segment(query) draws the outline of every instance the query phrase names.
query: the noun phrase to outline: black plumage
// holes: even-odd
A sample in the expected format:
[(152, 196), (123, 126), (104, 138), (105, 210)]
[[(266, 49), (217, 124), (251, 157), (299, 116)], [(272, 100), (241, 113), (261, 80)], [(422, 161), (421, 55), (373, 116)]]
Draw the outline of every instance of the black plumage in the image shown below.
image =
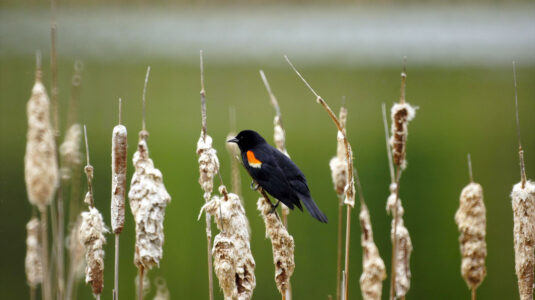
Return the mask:
[(243, 163), (251, 177), (268, 193), (283, 203), (289, 208), (293, 210), (295, 205), (302, 211), (301, 201), (310, 214), (320, 222), (327, 223), (327, 218), (324, 213), (320, 210), (310, 195), (310, 191), (305, 176), (292, 160), (278, 150), (267, 143), (264, 138), (254, 131), (250, 130), (243, 130), (234, 138), (227, 142), (234, 142), (239, 146)]

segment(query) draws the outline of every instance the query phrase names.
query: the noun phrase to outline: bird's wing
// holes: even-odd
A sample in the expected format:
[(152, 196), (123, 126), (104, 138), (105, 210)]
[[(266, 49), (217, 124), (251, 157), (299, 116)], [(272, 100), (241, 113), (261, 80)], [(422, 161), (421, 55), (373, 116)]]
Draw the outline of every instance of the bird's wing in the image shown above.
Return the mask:
[(291, 201), (297, 197), (293, 193), (289, 183), (286, 179), (283, 171), (275, 161), (271, 153), (271, 149), (264, 147), (258, 147), (249, 151), (242, 153), (242, 159), (247, 170), (253, 179), (265, 190), (271, 195), (282, 202), (292, 210), (294, 206), (294, 201)]

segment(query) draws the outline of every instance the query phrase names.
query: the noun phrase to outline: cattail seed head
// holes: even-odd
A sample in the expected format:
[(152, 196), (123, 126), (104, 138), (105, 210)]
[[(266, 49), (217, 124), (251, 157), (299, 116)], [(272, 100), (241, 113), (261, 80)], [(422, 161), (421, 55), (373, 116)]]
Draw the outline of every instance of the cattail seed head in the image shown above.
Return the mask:
[(125, 204), (126, 182), (127, 160), (127, 130), (125, 126), (121, 125), (118, 125), (114, 127), (112, 135), (112, 186), (111, 217), (112, 229), (115, 234), (120, 234), (124, 226), (125, 216)]
[[(401, 199), (397, 199), (398, 205), (397, 213), (398, 217), (397, 225), (395, 228), (395, 219), (392, 220), (391, 225), (391, 238), (392, 240), (396, 239), (396, 263), (395, 270), (396, 274), (395, 278), (396, 292), (396, 297), (402, 297), (406, 295), (410, 288), (411, 275), (410, 266), (410, 259), (413, 248), (411, 239), (407, 228), (405, 227), (403, 218), (404, 210), (402, 206)], [(394, 216), (395, 205), (397, 196), (396, 191), (396, 185), (392, 183), (390, 187), (391, 193), (387, 202), (387, 210)]]
[(37, 217), (32, 217), (26, 226), (27, 232), (26, 247), (25, 268), (27, 281), (29, 286), (33, 288), (36, 288), (38, 284), (42, 283), (43, 278), (42, 276), (41, 253), (41, 246), (39, 237), (40, 223)]
[(406, 156), (405, 149), (407, 140), (408, 132), (408, 124), (415, 116), (415, 108), (414, 108), (405, 102), (403, 103), (398, 103), (394, 104), (391, 110), (391, 114), (392, 122), (390, 143), (393, 151), (392, 152), (393, 154), (394, 164), (404, 169), (407, 164), (405, 156)]
[(138, 267), (142, 266), (147, 270), (151, 269), (154, 265), (159, 265), (159, 262), (163, 255), (164, 231), (163, 223), (165, 214), (165, 209), (171, 198), (164, 185), (162, 174), (158, 169), (154, 168), (154, 163), (149, 157), (149, 153), (146, 139), (147, 135), (141, 131), (137, 149), (132, 160), (135, 167), (135, 172), (132, 178), (129, 194), (130, 205), (136, 226), (136, 246), (134, 262)]
[(382, 282), (386, 277), (385, 266), (383, 261), (380, 256), (379, 252), (373, 238), (373, 234), (369, 212), (366, 206), (362, 204), (359, 216), (362, 231), (361, 236), (361, 243), (363, 250), (363, 272), (360, 278), (360, 285), (363, 299), (368, 300), (380, 300), (382, 292)]
[(343, 139), (343, 134), (340, 132), (338, 132), (337, 139), (337, 156), (333, 157), (328, 165), (330, 166), (333, 183), (336, 193), (340, 196), (344, 195), (344, 190), (347, 184), (347, 169), (346, 150), (345, 145)]
[(104, 251), (103, 246), (107, 243), (104, 234), (108, 232), (105, 226), (102, 215), (100, 213), (95, 207), (90, 207), (89, 211), (81, 213), (82, 221), (79, 232), (81, 241), (82, 241), (85, 247), (86, 267), (86, 283), (91, 283), (93, 294), (97, 295), (102, 293), (103, 286), (104, 256)]
[(200, 173), (199, 182), (201, 186), (204, 191), (204, 197), (206, 201), (208, 201), (213, 190), (213, 178), (217, 173), (219, 169), (219, 161), (216, 154), (216, 150), (212, 146), (212, 138), (207, 135), (203, 136), (201, 132), (201, 136), (197, 144), (197, 153), (199, 156), (198, 160), (199, 164), (199, 171)]
[(30, 202), (35, 205), (42, 211), (50, 202), (55, 192), (58, 182), (58, 166), (56, 156), (56, 149), (54, 137), (54, 132), (50, 120), (50, 102), (45, 88), (38, 75), (32, 90), (32, 94), (27, 104), (28, 127), (25, 160), (25, 179), (28, 196)]
[(162, 277), (158, 277), (155, 281), (156, 290), (156, 294), (153, 300), (170, 300), (170, 294), (166, 282)]
[(254, 272), (255, 268), (255, 262), (250, 247), (250, 233), (249, 224), (239, 196), (235, 194), (227, 192), (225, 186), (220, 186), (219, 191), (224, 196), (214, 196), (211, 201), (207, 202), (201, 210), (214, 216), (216, 224), (221, 232), (215, 237), (212, 252), (214, 260), (214, 268), (219, 281), (220, 286), (224, 293), (226, 299), (237, 299), (242, 300), (251, 299), (256, 283)]
[(288, 232), (282, 223), (275, 214), (271, 212), (272, 207), (268, 200), (262, 196), (257, 203), (257, 209), (261, 212), (266, 228), (266, 236), (270, 238), (272, 244), (273, 260), (275, 267), (275, 279), (277, 287), (280, 293), (283, 294), (288, 290), (290, 279), (294, 271), (295, 266), (294, 259), (294, 239)]
[(515, 259), (515, 268), (518, 281), (520, 299), (523, 300), (533, 299), (534, 270), (535, 264), (535, 257), (534, 253), (535, 249), (535, 184), (529, 180), (524, 183), (524, 188), (521, 182), (514, 186), (511, 194), (514, 217), (514, 237)]
[(485, 238), (486, 234), (486, 209), (483, 200), (483, 191), (481, 185), (475, 183), (471, 183), (462, 189), (460, 200), (460, 205), (455, 215), (455, 219), (460, 233), (459, 241), (462, 258), (461, 271), (463, 277), (471, 290), (476, 289), (481, 283), (486, 275), (485, 260), (487, 254), (487, 250)]
[(71, 179), (71, 171), (72, 167), (76, 166), (81, 164), (82, 160), (82, 154), (80, 148), (81, 139), (82, 133), (81, 124), (72, 124), (68, 129), (66, 133), (65, 138), (63, 142), (60, 146), (59, 150), (63, 166), (60, 171), (62, 179), (67, 180)]

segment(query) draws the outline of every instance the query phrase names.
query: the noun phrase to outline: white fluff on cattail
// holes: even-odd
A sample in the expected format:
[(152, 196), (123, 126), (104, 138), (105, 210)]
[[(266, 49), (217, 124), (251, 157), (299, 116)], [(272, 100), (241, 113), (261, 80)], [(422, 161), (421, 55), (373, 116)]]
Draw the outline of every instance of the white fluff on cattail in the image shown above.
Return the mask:
[(480, 184), (475, 183), (471, 183), (462, 189), (460, 200), (460, 205), (455, 215), (455, 219), (460, 233), (459, 240), (462, 258), (461, 269), (461, 273), (465, 281), (471, 290), (477, 288), (481, 283), (486, 275), (485, 260), (487, 254), (487, 250), (485, 238), (486, 234), (486, 209), (483, 200), (483, 190)]
[(108, 232), (105, 226), (102, 215), (100, 213), (96, 208), (90, 206), (89, 211), (81, 213), (82, 221), (79, 232), (81, 241), (82, 241), (85, 247), (86, 267), (86, 283), (91, 283), (93, 294), (97, 295), (102, 293), (103, 286), (104, 266), (104, 250), (103, 248), (106, 243), (106, 240), (104, 234)]
[(160, 278), (156, 278), (155, 282), (156, 290), (156, 294), (153, 299), (154, 300), (170, 300), (170, 295), (169, 290), (165, 281), (163, 278), (159, 277)]
[(275, 267), (275, 279), (277, 287), (280, 293), (283, 294), (288, 290), (290, 279), (294, 271), (295, 266), (294, 257), (294, 239), (288, 232), (282, 223), (275, 214), (271, 212), (272, 207), (268, 200), (263, 197), (260, 197), (257, 203), (257, 209), (261, 212), (266, 228), (266, 237), (270, 238), (272, 244), (273, 260)]
[(135, 168), (135, 172), (132, 178), (129, 194), (130, 204), (131, 210), (134, 217), (136, 232), (136, 242), (134, 263), (139, 267), (143, 267), (149, 270), (155, 265), (159, 265), (160, 260), (163, 256), (164, 228), (163, 224), (165, 213), (165, 209), (171, 198), (166, 189), (163, 182), (162, 173), (154, 167), (153, 161), (149, 157), (149, 152), (146, 140), (147, 135), (143, 130), (140, 134), (137, 150), (134, 154), (133, 161)]
[(42, 278), (41, 251), (41, 246), (39, 238), (40, 223), (37, 217), (32, 217), (26, 226), (27, 231), (26, 248), (25, 267), (27, 282), (30, 287), (36, 288), (38, 284), (42, 283)]
[(58, 165), (56, 157), (56, 149), (53, 129), (50, 121), (49, 110), (50, 102), (39, 76), (37, 76), (32, 90), (32, 94), (27, 104), (28, 127), (25, 160), (25, 180), (29, 201), (43, 211), (50, 202), (54, 195), (58, 182)]
[(212, 139), (208, 134), (203, 138), (202, 133), (197, 144), (197, 153), (199, 156), (198, 160), (200, 176), (199, 181), (200, 184), (205, 193), (204, 196), (205, 200), (208, 201), (213, 190), (213, 178), (217, 173), (219, 169), (219, 161), (214, 148), (212, 148)]
[(347, 184), (347, 168), (346, 149), (343, 138), (343, 134), (338, 130), (337, 139), (337, 155), (330, 160), (329, 166), (330, 166), (333, 183), (336, 192), (340, 197), (344, 194), (344, 190)]
[(127, 160), (127, 130), (125, 126), (121, 125), (118, 125), (114, 127), (112, 135), (112, 168), (111, 213), (111, 217), (112, 229), (115, 234), (120, 234), (124, 226), (125, 218), (125, 204), (126, 182)]
[(523, 300), (533, 299), (534, 270), (535, 264), (535, 257), (534, 253), (535, 249), (535, 183), (526, 180), (524, 188), (522, 188), (522, 182), (518, 183), (514, 186), (511, 194), (514, 217), (514, 237), (515, 259), (515, 268), (518, 281), (520, 299)]
[(254, 273), (255, 267), (255, 262), (250, 247), (250, 233), (249, 224), (239, 196), (235, 194), (226, 192), (226, 187), (222, 186), (218, 189), (223, 196), (215, 196), (207, 203), (201, 209), (214, 216), (216, 225), (221, 232), (215, 236), (212, 252), (214, 260), (214, 268), (219, 281), (220, 286), (224, 293), (226, 299), (230, 299), (247, 300), (252, 298), (253, 291), (256, 285), (256, 281)]
[(391, 111), (392, 124), (391, 127), (391, 134), (390, 143), (393, 151), (392, 152), (394, 164), (401, 167), (402, 169), (406, 168), (407, 164), (405, 156), (405, 150), (408, 134), (408, 124), (415, 116), (416, 109), (409, 104), (404, 102), (405, 103), (397, 103), (392, 106)]
[(383, 261), (380, 256), (378, 249), (374, 241), (369, 212), (366, 206), (362, 204), (359, 216), (362, 231), (361, 236), (361, 245), (363, 249), (363, 272), (360, 278), (360, 286), (363, 299), (368, 300), (380, 300), (382, 292), (382, 282), (386, 277), (385, 266)]
[(73, 166), (80, 165), (82, 160), (82, 154), (80, 150), (80, 146), (82, 134), (82, 130), (80, 124), (72, 124), (68, 129), (65, 136), (63, 143), (60, 145), (59, 150), (61, 158), (63, 165), (60, 171), (62, 179), (67, 180), (71, 178), (71, 169)]
[[(392, 240), (396, 239), (396, 264), (395, 268), (396, 274), (395, 281), (396, 287), (395, 289), (397, 297), (402, 297), (406, 295), (410, 288), (411, 275), (410, 266), (410, 258), (413, 248), (410, 236), (407, 228), (405, 227), (403, 218), (404, 210), (402, 206), (401, 199), (398, 199), (398, 207), (397, 211), (398, 217), (396, 232), (396, 236), (394, 238), (394, 227), (395, 221), (393, 218), (391, 225), (391, 238)], [(387, 211), (394, 215), (394, 209), (397, 195), (396, 194), (396, 184), (391, 184), (390, 189), (391, 193), (387, 201)]]

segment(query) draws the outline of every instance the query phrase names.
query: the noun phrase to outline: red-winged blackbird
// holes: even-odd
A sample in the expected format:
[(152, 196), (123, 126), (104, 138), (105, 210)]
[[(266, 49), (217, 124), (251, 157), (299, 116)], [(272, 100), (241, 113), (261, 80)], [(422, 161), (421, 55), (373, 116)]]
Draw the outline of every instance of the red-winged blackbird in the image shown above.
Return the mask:
[(291, 209), (297, 206), (302, 212), (301, 200), (311, 215), (321, 222), (327, 223), (327, 218), (323, 212), (322, 213), (311, 197), (305, 176), (301, 171), (288, 157), (278, 150), (267, 143), (265, 139), (256, 132), (251, 130), (243, 130), (236, 137), (226, 141), (236, 143), (240, 149), (243, 163), (248, 172), (257, 184), (271, 195)]

